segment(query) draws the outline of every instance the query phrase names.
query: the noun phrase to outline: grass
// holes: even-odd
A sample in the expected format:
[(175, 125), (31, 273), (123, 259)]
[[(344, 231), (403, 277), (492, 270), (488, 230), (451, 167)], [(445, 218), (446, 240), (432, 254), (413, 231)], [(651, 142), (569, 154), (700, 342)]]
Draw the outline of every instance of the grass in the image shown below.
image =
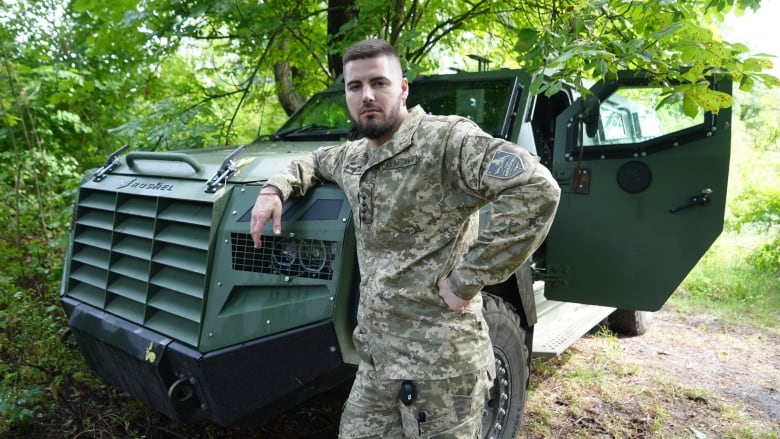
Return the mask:
[(752, 325), (765, 328), (780, 334), (780, 274), (780, 266), (775, 273), (761, 270), (745, 262), (748, 256), (766, 242), (766, 236), (755, 234), (729, 232), (722, 235), (684, 281), (679, 289), (670, 299), (669, 303), (681, 311), (692, 310), (705, 311), (727, 321), (736, 322), (748, 322)]
[(580, 349), (574, 347), (557, 357), (533, 360), (532, 382), (526, 406), (524, 426), (519, 439), (616, 437), (621, 438), (683, 438), (687, 439), (710, 438), (737, 438), (778, 439), (780, 432), (776, 426), (762, 418), (756, 418), (749, 408), (724, 398), (703, 384), (685, 382), (667, 375), (665, 371), (646, 369), (630, 353), (620, 347), (619, 339), (613, 334), (606, 332), (586, 337), (588, 346)]

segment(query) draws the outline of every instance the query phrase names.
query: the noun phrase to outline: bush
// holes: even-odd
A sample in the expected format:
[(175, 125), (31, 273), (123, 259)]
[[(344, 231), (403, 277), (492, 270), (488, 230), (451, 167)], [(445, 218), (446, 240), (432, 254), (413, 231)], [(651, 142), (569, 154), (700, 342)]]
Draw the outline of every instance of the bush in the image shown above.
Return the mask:
[(0, 370), (0, 433), (18, 425), (22, 425), (39, 415), (45, 415), (55, 409), (62, 401), (59, 390), (64, 386), (70, 386), (77, 380), (85, 377), (86, 367), (77, 350), (69, 347), (61, 339), (62, 330), (66, 327), (62, 310), (52, 299), (43, 299), (33, 292), (18, 291), (11, 295), (0, 295)]
[(0, 192), (13, 195), (0, 215), (0, 258), (3, 263), (0, 273), (0, 433), (23, 426), (37, 417), (46, 415), (63, 404), (59, 389), (68, 387), (85, 377), (86, 366), (78, 351), (67, 346), (61, 341), (61, 333), (67, 327), (62, 309), (58, 303), (58, 294), (74, 190), (80, 178), (75, 159), (36, 148), (25, 148), (17, 151), (0, 151), (0, 162), (15, 164), (0, 168)]
[(747, 258), (747, 262), (759, 270), (771, 274), (780, 275), (780, 237), (778, 237), (751, 253)]
[(733, 226), (737, 232), (744, 230), (754, 230), (764, 235), (767, 241), (751, 253), (745, 260), (750, 264), (761, 271), (771, 274), (780, 272), (780, 223), (780, 188), (775, 184), (771, 184), (765, 187), (758, 188), (754, 187), (747, 190), (737, 197), (736, 203), (732, 210), (736, 220)]

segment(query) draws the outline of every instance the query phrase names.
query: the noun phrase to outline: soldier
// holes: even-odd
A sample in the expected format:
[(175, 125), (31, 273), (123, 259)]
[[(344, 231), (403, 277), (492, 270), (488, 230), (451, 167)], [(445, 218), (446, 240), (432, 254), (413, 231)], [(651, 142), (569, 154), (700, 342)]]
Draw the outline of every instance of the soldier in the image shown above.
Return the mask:
[[(490, 136), (469, 120), (461, 117), (427, 115), (421, 107), (406, 109), (409, 84), (403, 75), (398, 52), (384, 40), (372, 39), (354, 44), (343, 57), (347, 106), (361, 139), (317, 150), (267, 181), (252, 211), (250, 231), (256, 247), (261, 247), (261, 231), (270, 219), (274, 234), (281, 234), (282, 201), (292, 196), (301, 196), (321, 181), (335, 182), (344, 190), (353, 208), (361, 279), (360, 299), (353, 339), (361, 358), (353, 387), (342, 412), (339, 438), (479, 438), (483, 406), (495, 374), (492, 348), (482, 310), (481, 287), (504, 281), (528, 259), (549, 231), (561, 191), (547, 169), (522, 147)], [(486, 227), (477, 235), (477, 214), (480, 207), (492, 202), (492, 214)]]

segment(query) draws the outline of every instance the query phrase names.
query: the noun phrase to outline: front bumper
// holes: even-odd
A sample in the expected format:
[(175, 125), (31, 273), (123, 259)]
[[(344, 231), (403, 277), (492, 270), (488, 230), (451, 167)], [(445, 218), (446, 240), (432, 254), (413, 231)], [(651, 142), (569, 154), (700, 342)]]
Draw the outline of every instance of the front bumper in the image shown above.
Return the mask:
[(325, 321), (204, 354), (172, 339), (63, 295), (61, 301), (68, 316), (68, 324), (90, 368), (104, 381), (132, 395), (171, 419), (184, 422), (207, 420), (226, 427), (253, 426), (273, 417), (317, 393), (334, 387), (354, 375), (354, 367), (343, 363), (332, 322)]

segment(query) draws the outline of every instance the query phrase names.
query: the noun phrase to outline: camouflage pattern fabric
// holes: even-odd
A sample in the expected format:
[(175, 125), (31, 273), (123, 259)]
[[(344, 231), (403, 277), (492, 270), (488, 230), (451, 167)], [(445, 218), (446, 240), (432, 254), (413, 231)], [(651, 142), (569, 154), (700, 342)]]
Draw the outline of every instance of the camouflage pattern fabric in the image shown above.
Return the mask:
[[(283, 198), (304, 195), (308, 189), (322, 181), (335, 181), (345, 192), (353, 208), (361, 282), (361, 294), (353, 340), (362, 359), (376, 369), (379, 378), (389, 380), (426, 380), (452, 378), (494, 367), (488, 328), (481, 311), (481, 288), (507, 279), (536, 249), (548, 231), (557, 206), (560, 190), (548, 170), (524, 149), (510, 142), (493, 138), (468, 119), (454, 116), (429, 116), (419, 107), (412, 108), (394, 137), (378, 148), (373, 148), (363, 139), (316, 150), (306, 159), (295, 161), (284, 171), (267, 182), (280, 190)], [(452, 312), (438, 295), (436, 281), (445, 274), (449, 276), (455, 295), (474, 302), (463, 312)], [(492, 203), (492, 213), (486, 227), (477, 235), (477, 211), (487, 203)]]
[(383, 380), (377, 377), (377, 371), (370, 365), (364, 362), (360, 366), (348, 400), (344, 406), (339, 429), (339, 439), (391, 438), (474, 439), (481, 438), (482, 413), (485, 400), (488, 396), (491, 383), (486, 370), (461, 376), (439, 380), (419, 380), (414, 382), (415, 394), (414, 400), (408, 405), (402, 403), (399, 394), (403, 380)]

